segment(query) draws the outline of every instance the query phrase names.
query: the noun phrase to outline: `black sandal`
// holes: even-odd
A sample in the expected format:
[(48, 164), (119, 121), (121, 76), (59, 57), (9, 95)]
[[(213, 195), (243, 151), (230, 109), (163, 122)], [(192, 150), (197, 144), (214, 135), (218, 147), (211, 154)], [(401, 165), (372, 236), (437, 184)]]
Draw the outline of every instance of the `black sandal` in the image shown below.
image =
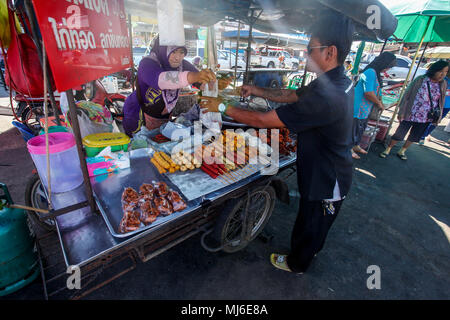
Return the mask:
[(407, 160), (407, 156), (405, 154), (401, 154), (397, 153), (397, 156), (402, 160)]

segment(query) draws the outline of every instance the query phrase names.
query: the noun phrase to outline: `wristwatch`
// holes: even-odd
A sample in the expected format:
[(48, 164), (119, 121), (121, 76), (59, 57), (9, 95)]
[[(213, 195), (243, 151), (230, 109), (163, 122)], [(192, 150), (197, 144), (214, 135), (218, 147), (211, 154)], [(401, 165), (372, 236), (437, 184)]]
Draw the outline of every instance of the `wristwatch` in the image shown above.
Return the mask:
[(226, 111), (228, 107), (228, 106), (222, 103), (220, 103), (218, 107), (218, 111), (221, 113), (223, 114), (221, 115), (225, 115)]

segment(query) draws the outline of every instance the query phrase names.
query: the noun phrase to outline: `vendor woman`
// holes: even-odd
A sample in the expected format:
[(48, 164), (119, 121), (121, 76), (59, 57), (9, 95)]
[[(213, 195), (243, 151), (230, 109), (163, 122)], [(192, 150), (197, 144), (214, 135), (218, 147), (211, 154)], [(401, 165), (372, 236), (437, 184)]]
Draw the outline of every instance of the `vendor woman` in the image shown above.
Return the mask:
[(180, 89), (194, 83), (204, 84), (216, 80), (215, 76), (213, 72), (209, 70), (198, 71), (193, 65), (184, 59), (187, 52), (186, 46), (159, 46), (159, 38), (155, 38), (150, 55), (141, 60), (137, 74), (137, 82), (136, 89), (126, 100), (124, 106), (124, 114), (123, 127), (126, 133), (130, 136), (141, 129), (142, 123), (150, 130), (157, 128), (169, 120), (169, 116), (176, 104), (179, 96)]

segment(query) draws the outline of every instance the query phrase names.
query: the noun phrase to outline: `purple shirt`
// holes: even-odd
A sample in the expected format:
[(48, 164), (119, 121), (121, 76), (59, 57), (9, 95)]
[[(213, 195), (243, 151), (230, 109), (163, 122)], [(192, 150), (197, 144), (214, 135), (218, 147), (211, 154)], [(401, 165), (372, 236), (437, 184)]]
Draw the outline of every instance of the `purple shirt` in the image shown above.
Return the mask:
[(432, 122), (428, 117), (428, 113), (431, 109), (431, 107), (428, 89), (427, 83), (431, 84), (430, 85), (430, 89), (433, 102), (433, 106), (437, 106), (441, 95), (440, 91), (440, 87), (439, 83), (430, 81), (430, 78), (427, 77), (423, 82), (421, 87), (416, 95), (409, 119), (407, 120), (414, 122), (421, 123)]
[[(163, 93), (158, 84), (159, 77), (161, 73), (166, 71), (155, 61), (149, 58), (143, 58), (140, 62), (137, 74), (138, 79), (138, 83), (142, 98), (142, 101), (146, 104), (154, 105), (163, 99)], [(139, 128), (139, 121), (142, 120), (140, 116), (141, 109), (137, 97), (137, 93), (135, 90), (126, 100), (124, 106), (124, 117), (123, 126), (126, 133), (130, 135)], [(187, 61), (183, 59), (182, 71), (198, 71), (194, 66)], [(175, 90), (174, 95), (166, 95), (167, 103), (176, 103), (178, 96)]]

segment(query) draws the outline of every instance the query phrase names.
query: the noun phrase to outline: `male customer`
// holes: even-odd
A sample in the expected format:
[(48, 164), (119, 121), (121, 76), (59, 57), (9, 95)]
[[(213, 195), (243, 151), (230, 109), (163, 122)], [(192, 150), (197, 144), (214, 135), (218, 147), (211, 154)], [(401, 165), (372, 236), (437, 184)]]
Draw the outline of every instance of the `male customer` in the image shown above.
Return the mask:
[(346, 77), (343, 65), (346, 57), (350, 51), (354, 29), (353, 25), (349, 19), (337, 13), (327, 15), (317, 22), (311, 31), (311, 39), (308, 46), (307, 69), (319, 76), (308, 86), (297, 91), (289, 90), (264, 89), (252, 86), (243, 86), (242, 91), (243, 96), (255, 95), (279, 102), (289, 103), (267, 113), (244, 110), (231, 105), (225, 106), (220, 99), (205, 98), (200, 106), (214, 112), (219, 111), (231, 117), (236, 121), (258, 128), (277, 128), (286, 127), (298, 135), (297, 165), (298, 184), (301, 197), (298, 214), (292, 233), (290, 254), (271, 254), (271, 261), (274, 266), (283, 270), (298, 273), (306, 271), (313, 258), (323, 247), (328, 231), (338, 214), (342, 203), (350, 188), (352, 173), (352, 159), (351, 154), (352, 142), (353, 92), (351, 80)]

